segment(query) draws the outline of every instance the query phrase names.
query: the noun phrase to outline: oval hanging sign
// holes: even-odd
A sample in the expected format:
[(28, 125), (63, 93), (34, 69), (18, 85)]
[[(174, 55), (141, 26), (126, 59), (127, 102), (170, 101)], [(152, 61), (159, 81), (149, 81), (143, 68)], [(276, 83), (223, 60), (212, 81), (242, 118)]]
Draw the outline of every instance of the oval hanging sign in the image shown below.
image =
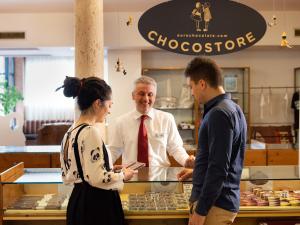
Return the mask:
[(266, 21), (258, 12), (251, 8), (240, 3), (228, 0), (173, 0), (162, 3), (151, 8), (142, 15), (139, 20), (138, 27), (140, 34), (149, 42), (155, 46), (165, 50), (177, 53), (191, 55), (220, 55), (235, 52), (252, 46), (262, 38), (266, 31)]

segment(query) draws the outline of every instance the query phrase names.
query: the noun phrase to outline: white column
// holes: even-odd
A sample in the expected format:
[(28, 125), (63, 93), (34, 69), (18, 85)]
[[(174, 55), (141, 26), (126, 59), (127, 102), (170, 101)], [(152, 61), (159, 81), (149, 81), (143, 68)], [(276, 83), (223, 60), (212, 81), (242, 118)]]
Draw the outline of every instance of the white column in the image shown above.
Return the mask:
[[(103, 79), (104, 64), (103, 21), (103, 0), (75, 0), (75, 71), (76, 77), (83, 78), (94, 76), (98, 77)], [(102, 139), (106, 141), (106, 135), (105, 128), (104, 124), (99, 124), (99, 129), (101, 130), (101, 134), (103, 134)], [(80, 110), (76, 109), (75, 118), (79, 118), (79, 111)]]
[(103, 41), (103, 0), (75, 0), (75, 70), (76, 76), (82, 78), (84, 77), (95, 76), (103, 78), (103, 69), (104, 55), (103, 50), (104, 46)]

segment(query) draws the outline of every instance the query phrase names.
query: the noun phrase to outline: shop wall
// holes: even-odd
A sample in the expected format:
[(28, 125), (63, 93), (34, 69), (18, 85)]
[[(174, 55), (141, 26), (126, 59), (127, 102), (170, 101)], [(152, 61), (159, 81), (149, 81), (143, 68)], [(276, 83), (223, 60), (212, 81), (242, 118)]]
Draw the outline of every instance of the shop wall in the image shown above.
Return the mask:
[[(121, 115), (134, 109), (135, 107), (134, 101), (132, 99), (131, 94), (134, 86), (133, 84), (136, 79), (141, 76), (141, 50), (108, 50), (108, 82), (112, 88), (113, 96), (113, 103), (111, 111), (107, 121), (109, 125), (108, 128), (108, 141), (110, 136), (110, 132), (113, 126), (113, 121)], [(122, 72), (116, 72), (116, 68), (115, 68), (118, 57), (127, 73), (125, 76)]]
[[(0, 47), (6, 48), (11, 47), (13, 48), (18, 47), (66, 47), (74, 45), (74, 17), (73, 13), (41, 13), (22, 14), (11, 13), (7, 14), (0, 14), (0, 32), (11, 31), (26, 31), (26, 40), (0, 40)], [(139, 18), (142, 12), (110, 12), (108, 13), (104, 13), (104, 41), (105, 47), (118, 49), (123, 48), (151, 48), (150, 44), (145, 41), (139, 34), (137, 26)], [(288, 35), (288, 40), (294, 45), (300, 45), (300, 38), (294, 37), (294, 28), (300, 28), (300, 15), (298, 11), (280, 12), (264, 11), (260, 13), (265, 17), (266, 21), (271, 21), (274, 13), (277, 17), (278, 24), (268, 29), (264, 37), (256, 44), (260, 46), (280, 45), (282, 31), (286, 31)], [(126, 24), (130, 15), (133, 19), (132, 25), (128, 26)]]
[[(221, 56), (212, 57), (221, 67), (250, 67), (250, 87), (293, 87), (294, 83), (294, 67), (300, 67), (300, 50), (298, 49), (267, 48), (261, 49), (254, 48), (235, 53)], [(250, 107), (251, 123), (268, 124), (293, 124), (293, 112), (290, 107), (290, 103), (294, 89), (290, 88), (284, 88), (280, 89), (271, 89), (271, 104), (264, 106), (264, 118), (260, 118), (260, 107), (261, 89), (251, 89)], [(143, 51), (142, 56), (142, 68), (166, 68), (170, 67), (177, 68), (184, 68), (193, 57), (175, 54), (164, 51), (156, 50), (158, 51)], [(286, 90), (288, 93), (288, 103), (287, 108), (283, 100)], [(269, 93), (269, 89), (264, 89), (263, 92), (265, 99)], [(272, 112), (270, 112), (270, 107), (272, 107)]]
[(25, 48), (48, 47), (66, 47), (74, 45), (74, 15), (70, 13), (48, 13), (38, 14), (40, 13), (25, 14), (17, 13), (19, 14), (10, 13), (8, 14), (0, 14), (0, 32), (26, 32), (26, 40), (0, 40), (0, 47), (7, 48)]

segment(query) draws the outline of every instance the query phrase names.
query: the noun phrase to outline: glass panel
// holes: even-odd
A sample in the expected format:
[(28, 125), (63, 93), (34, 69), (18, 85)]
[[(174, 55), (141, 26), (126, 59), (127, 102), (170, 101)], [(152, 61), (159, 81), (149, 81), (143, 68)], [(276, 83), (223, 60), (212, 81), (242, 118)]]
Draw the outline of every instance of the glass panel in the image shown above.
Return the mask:
[(140, 169), (139, 169), (137, 174), (133, 175), (135, 176), (127, 183), (134, 182), (178, 182), (177, 176), (176, 175), (183, 169), (180, 167), (155, 167), (147, 168), (149, 167), (145, 167)]
[[(300, 180), (299, 171), (299, 166), (253, 166), (251, 167), (244, 167), (242, 175), (242, 181), (261, 180)], [(139, 169), (137, 174), (129, 181), (126, 183), (135, 183), (142, 182), (140, 183), (153, 182), (178, 182), (176, 175), (184, 168), (178, 167), (153, 167), (151, 168), (145, 167), (140, 169)], [(4, 183), (14, 183), (21, 184), (30, 183), (34, 184), (49, 183), (62, 183), (61, 172), (59, 168), (55, 168), (41, 169), (38, 168), (34, 169), (25, 169), (25, 174), (13, 182), (1, 182)], [(189, 179), (188, 182), (192, 182)]]
[(246, 181), (249, 180), (296, 180), (300, 179), (299, 173), (300, 173), (299, 168), (300, 170), (299, 166), (254, 166), (250, 167), (245, 167), (243, 170), (242, 176), (242, 180)]
[(1, 183), (8, 184), (12, 184), (10, 183), (19, 184), (41, 184), (62, 183), (61, 173), (61, 169), (57, 168), (46, 168), (48, 169), (40, 168), (37, 168), (33, 169), (25, 169), (24, 171), (24, 175), (19, 178), (13, 182), (3, 182)]

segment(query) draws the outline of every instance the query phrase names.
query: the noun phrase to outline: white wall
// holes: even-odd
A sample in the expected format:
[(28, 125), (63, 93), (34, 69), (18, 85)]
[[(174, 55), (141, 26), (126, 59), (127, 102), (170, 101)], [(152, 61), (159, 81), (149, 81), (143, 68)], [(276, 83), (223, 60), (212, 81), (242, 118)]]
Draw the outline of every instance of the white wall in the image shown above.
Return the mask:
[[(0, 31), (26, 31), (26, 40), (0, 40), (0, 48), (15, 47), (68, 47), (74, 45), (74, 17), (73, 13), (34, 13), (22, 14), (11, 13), (7, 14), (0, 14)], [(142, 38), (138, 31), (137, 23), (142, 12), (112, 12), (108, 13), (104, 13), (104, 43), (105, 47), (118, 49), (123, 48), (149, 48), (152, 46)], [(300, 13), (296, 11), (292, 11), (290, 12), (275, 12), (277, 18), (278, 24), (272, 28), (268, 28), (266, 33), (262, 40), (257, 43), (256, 46), (267, 45), (279, 45), (280, 43), (282, 31), (286, 31), (288, 35), (288, 40), (294, 45), (300, 45), (300, 38), (294, 37), (293, 28), (300, 28)], [(260, 12), (265, 17), (266, 21), (271, 21), (274, 13), (269, 11)], [(133, 25), (129, 26), (125, 25), (130, 15), (133, 19)]]
[[(133, 84), (136, 79), (141, 76), (141, 50), (108, 50), (108, 82), (112, 89), (113, 95), (113, 103), (111, 113), (106, 121), (109, 123), (108, 130), (108, 139), (109, 141), (110, 131), (113, 125), (114, 120), (121, 115), (134, 109), (135, 107), (134, 101), (132, 99), (131, 94), (134, 86)], [(115, 67), (118, 57), (128, 73), (124, 76), (122, 72), (117, 72)]]
[[(300, 67), (300, 50), (276, 48), (268, 49), (250, 49), (235, 53), (222, 56), (211, 57), (222, 67), (250, 67), (250, 87), (292, 87), (294, 84), (294, 68)], [(261, 119), (259, 115), (260, 113), (260, 94), (261, 90), (251, 90), (252, 93), (250, 102), (251, 108), (250, 114), (252, 123), (276, 123), (289, 124), (293, 122), (293, 113), (290, 107), (290, 103), (293, 92), (293, 89), (287, 89), (289, 99), (287, 114), (285, 111), (283, 99), (286, 89), (274, 89), (272, 92), (271, 106), (273, 110), (271, 114), (269, 109), (265, 108), (265, 118)], [(186, 56), (158, 50), (159, 51), (143, 51), (142, 56), (142, 68), (165, 68), (167, 67), (182, 68), (186, 67), (187, 63), (194, 57), (190, 56)], [(265, 98), (267, 95), (269, 90), (264, 90)]]
[(259, 46), (265, 46), (280, 45), (282, 32), (286, 32), (287, 34), (287, 40), (293, 45), (300, 45), (300, 37), (295, 37), (294, 34), (294, 29), (296, 28), (300, 29), (300, 13), (296, 11), (289, 11), (285, 12), (281, 11), (273, 12), (267, 11), (261, 12), (261, 13), (264, 17), (266, 21), (267, 22), (272, 22), (272, 16), (276, 14), (277, 21), (277, 25), (272, 27), (267, 26), (267, 30), (264, 36), (257, 44)]
[(16, 48), (18, 47), (23, 48), (46, 47), (59, 47), (63, 46), (67, 47), (74, 46), (74, 15), (70, 13), (46, 13), (40, 14), (36, 13), (30, 14), (7, 14), (0, 14), (0, 32), (26, 32), (26, 40), (0, 40), (0, 47), (5, 48)]
[[(293, 36), (293, 28), (300, 28), (300, 13), (296, 11), (292, 12), (273, 12), (268, 11), (261, 12), (267, 21), (271, 21), (273, 13), (277, 15), (278, 24), (271, 28), (268, 27), (267, 32), (261, 41), (257, 42), (257, 46), (263, 46), (263, 49), (247, 50), (229, 55), (212, 57), (218, 61), (221, 66), (247, 66), (251, 68), (251, 86), (293, 86), (293, 67), (300, 67), (300, 51), (296, 49), (282, 49), (279, 47), (273, 47), (273, 49), (266, 49), (265, 46), (279, 46), (281, 38), (281, 33), (285, 30), (288, 34), (288, 39), (292, 45), (300, 45), (300, 39)], [(26, 31), (26, 40), (0, 40), (0, 48), (53, 47), (73, 46), (74, 42), (74, 17), (73, 13), (38, 13), (20, 14), (13, 13), (9, 14), (0, 14), (0, 31)], [(185, 67), (187, 62), (192, 58), (189, 56), (183, 56), (161, 51), (152, 51), (148, 54), (143, 54), (142, 60), (140, 50), (130, 50), (114, 51), (110, 50), (108, 54), (109, 62), (109, 75), (113, 88), (116, 101), (113, 108), (112, 119), (132, 108), (133, 103), (125, 99), (130, 99), (130, 86), (133, 79), (140, 75), (141, 69), (141, 62), (143, 62), (143, 67), (168, 67), (172, 66), (177, 67)], [(104, 13), (104, 43), (107, 48), (112, 49), (141, 49), (150, 48), (150, 46), (140, 35), (137, 28), (138, 20), (142, 12), (124, 12), (120, 13), (112, 12), (110, 13)], [(114, 64), (118, 56), (120, 57), (128, 71), (126, 76), (114, 73)], [(126, 26), (126, 22), (130, 15), (133, 17), (133, 26)], [(256, 116), (252, 116), (252, 122), (259, 122), (255, 120)], [(270, 118), (280, 122), (283, 120), (276, 118)], [(257, 113), (252, 106), (252, 114)], [(290, 115), (287, 121), (293, 121)]]

